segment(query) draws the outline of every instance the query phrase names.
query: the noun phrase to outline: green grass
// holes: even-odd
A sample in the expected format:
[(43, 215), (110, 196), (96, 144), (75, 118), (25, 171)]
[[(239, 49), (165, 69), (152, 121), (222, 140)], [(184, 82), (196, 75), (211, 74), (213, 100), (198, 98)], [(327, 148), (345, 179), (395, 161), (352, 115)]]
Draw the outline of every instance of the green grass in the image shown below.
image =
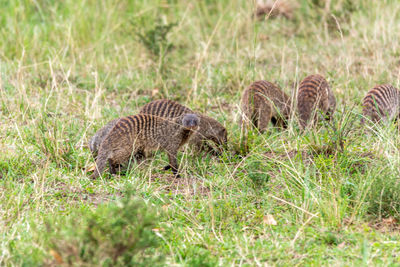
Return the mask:
[[(166, 0), (152, 1), (93, 1), (12, 0), (0, 2), (0, 200), (0, 264), (8, 266), (28, 266), (57, 264), (94, 266), (131, 265), (225, 266), (284, 265), (399, 265), (400, 241), (398, 221), (400, 217), (400, 138), (396, 125), (388, 124), (364, 130), (359, 125), (362, 98), (375, 84), (388, 83), (399, 86), (400, 15), (397, 0), (363, 1), (332, 0), (327, 7), (324, 1), (299, 0), (292, 21), (281, 17), (260, 21), (253, 17), (254, 3), (245, 0), (195, 1)], [(155, 157), (121, 175), (92, 181), (85, 172), (94, 162), (86, 145), (89, 138), (103, 125), (116, 117), (135, 114), (144, 103), (161, 98), (173, 99), (219, 120), (228, 129), (229, 148), (221, 158), (198, 154), (188, 148), (179, 156), (184, 178), (176, 181), (170, 173), (161, 170), (167, 160), (165, 153), (156, 153)], [(310, 73), (324, 74), (330, 83), (338, 103), (333, 126), (325, 123), (301, 135), (295, 118), (290, 121), (288, 129), (282, 132), (272, 128), (262, 135), (250, 131), (248, 153), (240, 156), (241, 132), (238, 125), (241, 92), (254, 80), (263, 79), (277, 83), (289, 94), (293, 94), (293, 85)], [(268, 224), (268, 214), (276, 220), (276, 225)]]

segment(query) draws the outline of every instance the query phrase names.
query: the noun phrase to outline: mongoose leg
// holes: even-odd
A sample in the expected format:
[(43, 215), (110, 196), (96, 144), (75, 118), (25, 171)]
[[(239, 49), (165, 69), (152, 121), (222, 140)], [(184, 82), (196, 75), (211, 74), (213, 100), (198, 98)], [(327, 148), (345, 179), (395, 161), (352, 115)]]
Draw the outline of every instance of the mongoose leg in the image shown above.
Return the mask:
[(330, 121), (332, 117), (330, 112), (329, 111), (325, 113), (325, 119), (326, 121)]
[(96, 160), (98, 155), (98, 154), (97, 150), (96, 152), (92, 152), (93, 159)]
[(258, 126), (258, 130), (262, 133), (264, 133), (268, 126), (268, 125), (272, 118), (271, 110), (269, 104), (267, 104), (259, 110)]
[(178, 170), (174, 168), (170, 165), (168, 165), (164, 167), (163, 170), (168, 170), (172, 169), (172, 171), (176, 178), (180, 178), (181, 177), (178, 172)]
[(177, 151), (176, 151), (172, 153), (168, 153), (169, 163), (169, 168), (167, 169), (171, 169), (173, 174), (178, 178), (180, 177), (179, 173), (178, 172), (177, 153)]
[(116, 173), (116, 165), (114, 164), (113, 163), (111, 159), (109, 159), (108, 162), (109, 164), (110, 174), (115, 175)]
[(141, 150), (137, 152), (134, 156), (136, 161), (139, 162), (143, 161), (145, 158), (145, 156), (144, 151)]
[(255, 109), (253, 114), (252, 114), (249, 122), (247, 123), (253, 127), (258, 128), (259, 128), (259, 110), (257, 109)]
[(210, 155), (216, 156), (220, 156), (222, 155), (222, 151), (216, 149), (207, 144), (208, 148), (208, 152), (212, 154)]
[(171, 169), (171, 165), (167, 165), (162, 169), (166, 171), (167, 170)]
[(271, 120), (274, 126), (278, 128), (283, 129), (287, 128), (287, 126), (285, 120), (280, 117), (272, 117)]
[(172, 169), (172, 171), (175, 177), (177, 178), (181, 178), (181, 177), (177, 169)]
[(205, 153), (209, 153), (214, 156), (217, 156), (221, 154), (221, 152), (217, 151), (217, 150), (207, 143), (207, 141), (203, 140), (202, 142), (196, 143), (195, 147), (197, 151), (204, 151)]
[(287, 129), (288, 125), (288, 122), (286, 118), (279, 117), (277, 121), (277, 126), (282, 129)]
[(313, 119), (311, 123), (312, 127), (315, 127), (318, 123), (320, 120), (318, 116), (317, 111), (314, 111), (314, 114)]
[(325, 115), (325, 121), (334, 122), (333, 110), (332, 112), (332, 110), (328, 110)]

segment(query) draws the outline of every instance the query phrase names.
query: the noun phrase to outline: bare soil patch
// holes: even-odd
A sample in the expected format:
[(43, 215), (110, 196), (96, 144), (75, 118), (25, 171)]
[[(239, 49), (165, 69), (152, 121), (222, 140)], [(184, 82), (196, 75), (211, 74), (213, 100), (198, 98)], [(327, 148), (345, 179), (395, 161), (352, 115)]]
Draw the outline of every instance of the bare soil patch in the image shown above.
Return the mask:
[(171, 175), (154, 174), (151, 178), (152, 181), (157, 182), (161, 185), (159, 188), (160, 191), (164, 191), (171, 194), (176, 195), (181, 195), (193, 197), (193, 196), (200, 195), (198, 196), (207, 195), (211, 190), (206, 186), (204, 182), (198, 178), (190, 177), (186, 177), (176, 178), (175, 176)]

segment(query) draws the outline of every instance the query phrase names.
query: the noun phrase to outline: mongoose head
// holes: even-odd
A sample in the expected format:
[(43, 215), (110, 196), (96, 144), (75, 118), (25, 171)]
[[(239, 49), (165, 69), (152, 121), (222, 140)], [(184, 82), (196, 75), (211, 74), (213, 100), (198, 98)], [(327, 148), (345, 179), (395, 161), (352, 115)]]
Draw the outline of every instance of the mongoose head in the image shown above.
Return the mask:
[(182, 119), (182, 126), (191, 130), (197, 130), (199, 126), (200, 122), (200, 118), (195, 114), (185, 114)]
[(223, 146), (227, 145), (227, 131), (224, 126), (217, 121), (213, 120), (209, 120), (209, 126), (205, 128), (206, 130), (204, 134), (205, 138), (212, 141), (218, 145)]

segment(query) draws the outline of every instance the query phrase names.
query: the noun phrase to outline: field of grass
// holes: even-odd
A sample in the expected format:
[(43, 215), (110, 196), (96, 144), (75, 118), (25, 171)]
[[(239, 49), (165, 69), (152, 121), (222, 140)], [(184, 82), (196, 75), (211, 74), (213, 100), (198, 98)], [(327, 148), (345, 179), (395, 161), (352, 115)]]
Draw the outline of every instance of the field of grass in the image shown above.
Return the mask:
[[(0, 12), (0, 265), (15, 266), (63, 265), (90, 266), (202, 266), (385, 265), (400, 265), (400, 139), (396, 124), (360, 128), (361, 100), (368, 90), (379, 83), (390, 83), (399, 88), (400, 60), (400, 6), (396, 0), (297, 0), (292, 18), (279, 17), (258, 20), (253, 15), (256, 3), (245, 0), (192, 1), (174, 0), (136, 1), (88, 0), (1, 0)], [(174, 179), (170, 171), (161, 171), (167, 160), (165, 153), (156, 153), (155, 157), (131, 168), (126, 174), (91, 180), (85, 172), (93, 166), (93, 158), (87, 146), (88, 139), (107, 122), (117, 117), (134, 114), (147, 102), (162, 98), (173, 99), (220, 121), (228, 130), (229, 147), (221, 157), (199, 154), (188, 147), (179, 156), (182, 178)], [(323, 123), (302, 135), (295, 117), (290, 121), (288, 129), (280, 131), (271, 127), (263, 136), (252, 130), (248, 135), (249, 152), (243, 154), (243, 138), (238, 124), (241, 93), (253, 81), (263, 79), (277, 83), (292, 97), (300, 80), (311, 73), (320, 73), (327, 78), (337, 99), (337, 110), (333, 124)]]

